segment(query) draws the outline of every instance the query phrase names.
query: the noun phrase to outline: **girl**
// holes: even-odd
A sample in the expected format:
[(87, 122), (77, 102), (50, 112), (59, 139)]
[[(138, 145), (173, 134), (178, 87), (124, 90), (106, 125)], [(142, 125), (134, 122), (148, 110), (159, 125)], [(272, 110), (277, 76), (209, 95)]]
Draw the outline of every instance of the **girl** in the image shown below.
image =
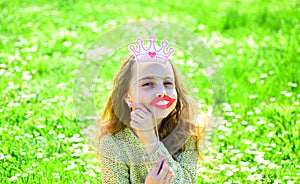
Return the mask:
[(197, 110), (195, 101), (188, 95), (181, 79), (174, 65), (168, 58), (174, 50), (170, 48), (168, 53), (164, 50), (168, 44), (163, 40), (161, 50), (156, 50), (155, 45), (155, 36), (149, 38), (150, 46), (146, 50), (142, 45), (142, 41), (137, 39), (138, 51), (131, 46), (128, 48), (134, 53), (128, 56), (123, 62), (119, 71), (114, 78), (113, 89), (106, 106), (100, 118), (99, 125), (100, 132), (99, 141), (99, 154), (101, 169), (103, 183), (171, 183), (196, 183), (197, 162), (200, 157), (200, 145), (206, 126), (206, 122), (195, 122)]

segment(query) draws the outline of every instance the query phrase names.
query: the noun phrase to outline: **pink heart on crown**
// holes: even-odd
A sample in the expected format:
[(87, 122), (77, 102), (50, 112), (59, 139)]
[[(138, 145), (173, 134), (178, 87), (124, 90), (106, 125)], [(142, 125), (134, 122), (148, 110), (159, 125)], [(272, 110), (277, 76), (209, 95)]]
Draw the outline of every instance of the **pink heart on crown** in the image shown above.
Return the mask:
[(151, 58), (155, 57), (156, 53), (157, 52), (148, 52), (148, 54)]

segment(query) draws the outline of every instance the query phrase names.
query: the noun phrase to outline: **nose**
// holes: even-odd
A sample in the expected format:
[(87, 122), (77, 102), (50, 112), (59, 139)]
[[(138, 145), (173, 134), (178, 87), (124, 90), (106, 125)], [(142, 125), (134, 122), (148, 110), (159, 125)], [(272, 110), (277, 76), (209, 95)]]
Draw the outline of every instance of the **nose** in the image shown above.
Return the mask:
[(158, 91), (156, 93), (157, 98), (158, 97), (162, 97), (166, 95), (167, 93), (165, 88), (164, 85), (159, 85), (158, 87)]

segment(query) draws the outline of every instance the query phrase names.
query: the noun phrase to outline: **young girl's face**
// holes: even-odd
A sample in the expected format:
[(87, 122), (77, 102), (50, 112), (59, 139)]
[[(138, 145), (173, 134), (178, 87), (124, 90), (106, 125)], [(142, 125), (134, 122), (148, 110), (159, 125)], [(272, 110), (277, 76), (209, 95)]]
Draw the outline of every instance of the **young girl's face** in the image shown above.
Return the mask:
[(150, 62), (145, 62), (141, 63), (134, 63), (132, 70), (132, 77), (130, 83), (131, 88), (129, 89), (128, 96), (132, 102), (138, 103), (143, 105), (150, 110), (156, 119), (160, 120), (168, 116), (169, 113), (175, 108), (177, 101), (177, 93), (175, 87), (175, 80), (173, 70), (171, 64), (168, 62), (165, 64)]

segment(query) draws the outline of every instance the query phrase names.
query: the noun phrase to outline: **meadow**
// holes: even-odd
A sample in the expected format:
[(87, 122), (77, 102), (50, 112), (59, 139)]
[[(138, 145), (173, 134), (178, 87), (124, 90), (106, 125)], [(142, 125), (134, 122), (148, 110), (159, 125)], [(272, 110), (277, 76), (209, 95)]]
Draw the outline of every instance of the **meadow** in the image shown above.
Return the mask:
[[(154, 0), (142, 2), (136, 0), (102, 1), (57, 0), (49, 1), (39, 0), (35, 1), (23, 0), (1, 0), (0, 5), (0, 131), (0, 183), (101, 183), (101, 174), (97, 156), (90, 147), (77, 124), (73, 106), (73, 87), (75, 79), (75, 73), (82, 56), (91, 44), (104, 33), (118, 26), (131, 22), (142, 20), (154, 20), (171, 22), (182, 26), (203, 38), (215, 56), (223, 74), (226, 91), (226, 101), (224, 105), (224, 121), (213, 135), (212, 144), (203, 152), (207, 159), (202, 161), (198, 171), (198, 183), (300, 183), (300, 144), (299, 135), (300, 121), (300, 2), (295, 0), (278, 1), (274, 0), (232, 0), (228, 1), (212, 0), (195, 1), (189, 0), (183, 2), (167, 0), (161, 1)], [(98, 92), (97, 105), (101, 107), (101, 101), (109, 91), (108, 83), (99, 79), (97, 86)], [(110, 78), (111, 71), (102, 70), (101, 76)], [(194, 70), (184, 69), (186, 73), (193, 75)], [(205, 87), (209, 92), (209, 84), (204, 81)]]

